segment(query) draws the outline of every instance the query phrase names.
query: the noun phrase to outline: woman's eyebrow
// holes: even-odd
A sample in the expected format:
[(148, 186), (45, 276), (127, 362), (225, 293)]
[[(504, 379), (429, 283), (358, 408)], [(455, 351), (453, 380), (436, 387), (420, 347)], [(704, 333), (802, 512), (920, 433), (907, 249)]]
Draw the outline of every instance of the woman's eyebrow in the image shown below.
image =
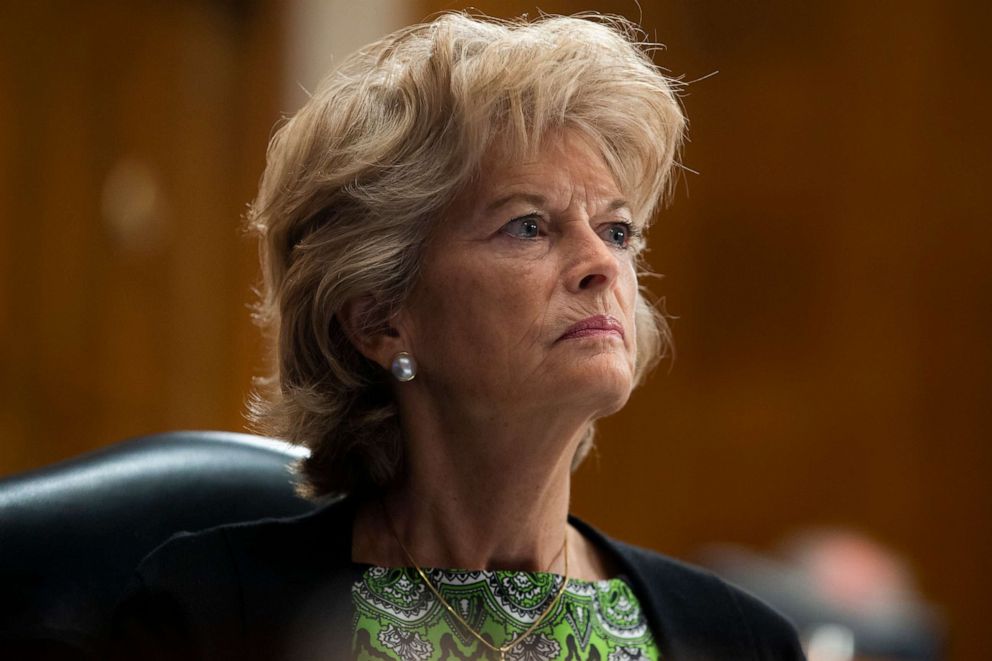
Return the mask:
[[(547, 201), (545, 197), (539, 194), (535, 194), (516, 192), (501, 197), (488, 204), (485, 208), (485, 213), (491, 213), (512, 202), (519, 201), (523, 201), (535, 206), (543, 206)], [(618, 198), (611, 201), (607, 208), (607, 212), (610, 212), (625, 208), (629, 210), (629, 202), (623, 198)]]
[(501, 197), (488, 204), (485, 208), (485, 213), (491, 213), (512, 202), (519, 201), (523, 201), (535, 206), (543, 206), (547, 201), (544, 196), (537, 194), (524, 193), (520, 192), (515, 192)]
[(608, 211), (612, 212), (620, 209), (625, 208), (629, 211), (630, 210), (628, 201), (621, 198), (617, 198), (612, 201), (608, 206)]

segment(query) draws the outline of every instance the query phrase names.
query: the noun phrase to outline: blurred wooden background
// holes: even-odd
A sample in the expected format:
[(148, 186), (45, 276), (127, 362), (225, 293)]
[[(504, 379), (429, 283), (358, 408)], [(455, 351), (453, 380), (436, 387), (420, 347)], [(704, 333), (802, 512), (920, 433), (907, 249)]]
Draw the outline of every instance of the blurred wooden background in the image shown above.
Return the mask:
[[(766, 549), (789, 531), (820, 523), (853, 526), (897, 550), (911, 562), (929, 599), (943, 606), (951, 627), (953, 660), (992, 658), (983, 615), (992, 586), (991, 474), (992, 298), (989, 166), (988, 5), (962, 2), (735, 2), (554, 0), (539, 5), (549, 13), (596, 9), (640, 19), (652, 38), (668, 44), (658, 62), (689, 81), (720, 72), (690, 86), (684, 102), (692, 125), (683, 163), (700, 174), (686, 174), (672, 208), (661, 215), (650, 236), (653, 266), (666, 277), (653, 286), (672, 314), (679, 358), (658, 371), (623, 413), (603, 423), (598, 452), (577, 475), (573, 509), (617, 536), (687, 558), (702, 542), (731, 541)], [(255, 248), (240, 237), (239, 221), (262, 170), (266, 141), (296, 82), (286, 63), (295, 47), (289, 3), (266, 0), (101, 1), (0, 4), (0, 458), (0, 476), (36, 467), (133, 435), (178, 428), (242, 429), (242, 401), (262, 360), (247, 309), (255, 273)], [(397, 24), (470, 3), (411, 0), (389, 20)], [(502, 17), (535, 10), (533, 2), (471, 2)]]
[(3, 222), (0, 256), (0, 428), (3, 438), (0, 472), (11, 472), (38, 465), (131, 435), (175, 428), (204, 427), (237, 428), (259, 345), (248, 323), (249, 287), (256, 273), (255, 249), (240, 237), (239, 221), (263, 167), (267, 137), (279, 111), (281, 34), (275, 5), (227, 2), (105, 2), (4, 3), (0, 9), (0, 141), (0, 212)]

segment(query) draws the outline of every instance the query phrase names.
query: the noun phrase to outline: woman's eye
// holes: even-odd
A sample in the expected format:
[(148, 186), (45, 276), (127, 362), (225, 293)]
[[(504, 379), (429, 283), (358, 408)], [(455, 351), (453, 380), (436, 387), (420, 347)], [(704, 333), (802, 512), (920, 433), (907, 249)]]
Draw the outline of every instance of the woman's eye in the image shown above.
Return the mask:
[(602, 238), (612, 245), (622, 248), (627, 248), (635, 234), (635, 231), (631, 224), (626, 222), (617, 222), (607, 225), (601, 232)]
[(502, 231), (507, 234), (516, 238), (527, 239), (537, 238), (540, 234), (540, 226), (538, 218), (531, 216), (527, 216), (512, 220), (503, 226)]

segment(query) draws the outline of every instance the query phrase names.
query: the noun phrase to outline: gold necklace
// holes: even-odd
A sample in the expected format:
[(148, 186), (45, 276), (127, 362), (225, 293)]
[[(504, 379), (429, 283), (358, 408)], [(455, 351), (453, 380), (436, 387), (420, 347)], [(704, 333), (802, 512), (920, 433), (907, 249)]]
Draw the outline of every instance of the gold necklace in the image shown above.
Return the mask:
[(563, 544), (565, 569), (563, 579), (551, 603), (527, 629), (509, 643), (498, 647), (493, 645), (472, 628), (448, 602), (431, 582), (426, 574), (416, 562), (397, 534), (384, 502), (380, 501), (384, 515), (391, 533), (411, 564), (415, 569), (424, 583), (447, 611), (473, 636), (486, 647), (499, 654), (500, 661), (506, 661), (506, 654), (528, 637), (538, 627), (553, 610), (558, 603), (569, 581), (568, 575), (569, 567), (567, 526)]

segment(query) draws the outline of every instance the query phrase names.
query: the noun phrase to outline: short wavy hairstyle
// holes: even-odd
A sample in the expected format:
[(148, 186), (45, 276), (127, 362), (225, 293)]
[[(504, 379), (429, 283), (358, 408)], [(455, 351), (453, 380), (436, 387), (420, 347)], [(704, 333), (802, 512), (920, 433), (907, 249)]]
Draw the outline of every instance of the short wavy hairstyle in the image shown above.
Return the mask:
[[(260, 189), (247, 217), (249, 229), (259, 237), (262, 279), (255, 317), (273, 343), (271, 373), (257, 380), (248, 415), (255, 429), (308, 447), (311, 455), (300, 464), (301, 491), (313, 499), (348, 492), (373, 492), (389, 484), (403, 465), (403, 437), (388, 373), (354, 348), (337, 316), (349, 300), (365, 296), (374, 301), (360, 321), (363, 331), (382, 332), (414, 287), (433, 227), (462, 189), (474, 182), (486, 154), (497, 148), (502, 156), (533, 156), (546, 138), (564, 130), (578, 131), (597, 147), (630, 203), (636, 221), (646, 224), (669, 190), (686, 123), (677, 95), (678, 85), (650, 59), (656, 46), (646, 42), (637, 26), (623, 18), (591, 14), (505, 21), (461, 13), (450, 13), (394, 33), (349, 56), (322, 83), (307, 103), (277, 130), (270, 143)], [(669, 348), (668, 326), (640, 289), (637, 302), (637, 382)], [(592, 447), (591, 426), (575, 454), (573, 469)]]

